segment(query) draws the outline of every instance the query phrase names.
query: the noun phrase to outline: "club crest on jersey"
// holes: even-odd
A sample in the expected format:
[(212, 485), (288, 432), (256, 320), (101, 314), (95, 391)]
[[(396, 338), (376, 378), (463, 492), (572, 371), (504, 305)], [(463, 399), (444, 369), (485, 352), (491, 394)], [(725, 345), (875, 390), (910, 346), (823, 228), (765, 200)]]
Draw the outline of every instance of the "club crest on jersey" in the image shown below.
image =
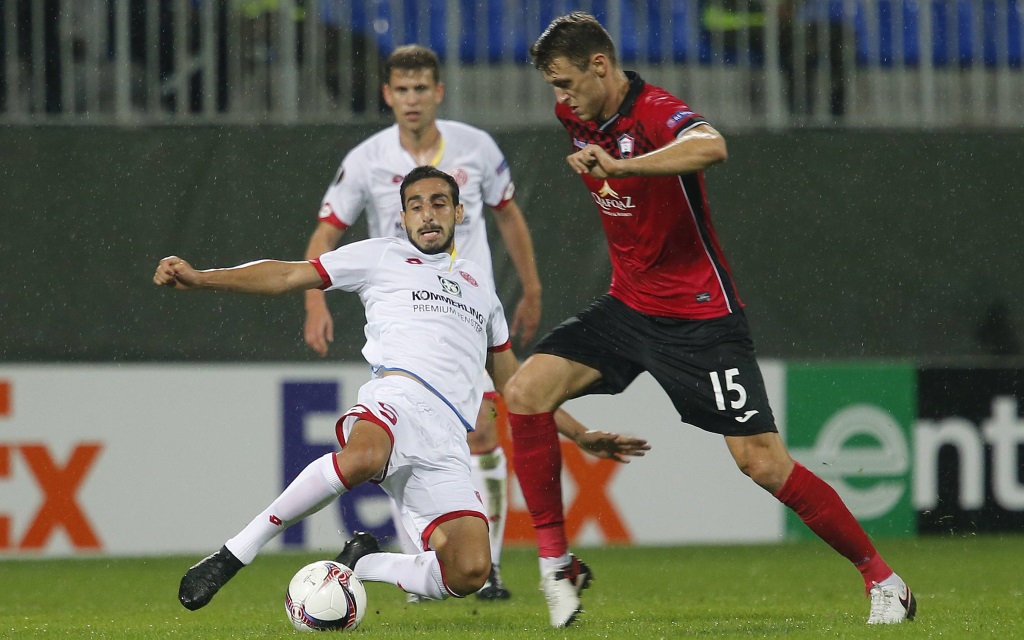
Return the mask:
[(460, 297), (462, 296), (460, 285), (457, 282), (450, 280), (438, 275), (441, 286), (445, 293), (455, 296)]
[(479, 287), (478, 283), (472, 275), (465, 271), (461, 270), (459, 272), (462, 277), (470, 284), (475, 287)]
[(451, 177), (455, 180), (456, 184), (461, 188), (465, 187), (469, 179), (469, 176), (466, 170), (460, 167), (459, 167), (450, 172)]
[(627, 134), (624, 134), (617, 139), (619, 153), (621, 158), (630, 158), (633, 156), (635, 148), (635, 139), (631, 136)]

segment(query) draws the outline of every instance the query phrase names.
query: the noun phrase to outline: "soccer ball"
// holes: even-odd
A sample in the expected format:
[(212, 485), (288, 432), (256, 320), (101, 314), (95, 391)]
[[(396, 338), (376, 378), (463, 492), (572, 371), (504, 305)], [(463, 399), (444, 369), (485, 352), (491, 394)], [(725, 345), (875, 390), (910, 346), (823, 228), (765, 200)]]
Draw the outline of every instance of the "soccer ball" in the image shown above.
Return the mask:
[(296, 630), (303, 631), (353, 630), (358, 627), (365, 613), (366, 605), (366, 593), (363, 585), (350, 568), (334, 561), (317, 561), (302, 568), (291, 579), (285, 594), (285, 607), (291, 623)]

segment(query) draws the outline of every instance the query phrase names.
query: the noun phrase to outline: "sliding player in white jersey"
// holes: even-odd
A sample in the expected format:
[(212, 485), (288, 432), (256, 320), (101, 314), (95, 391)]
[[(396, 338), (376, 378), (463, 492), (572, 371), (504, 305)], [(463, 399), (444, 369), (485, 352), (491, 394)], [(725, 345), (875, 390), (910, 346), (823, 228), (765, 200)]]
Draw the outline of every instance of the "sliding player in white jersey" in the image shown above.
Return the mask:
[[(455, 232), (459, 255), (483, 266), (481, 276), (493, 280), (491, 256), (484, 216), (485, 206), (493, 210), (494, 218), (522, 285), (522, 297), (514, 312), (511, 330), (521, 346), (531, 341), (540, 321), (541, 289), (527, 223), (514, 198), (515, 189), (508, 166), (499, 147), (486, 132), (462, 123), (435, 118), (444, 94), (438, 59), (434, 51), (416, 44), (397, 48), (386, 61), (384, 97), (394, 114), (396, 124), (366, 139), (347, 154), (322, 201), (318, 224), (307, 247), (306, 258), (310, 260), (337, 247), (345, 232), (365, 210), (370, 237), (403, 237), (398, 185), (404, 175), (417, 166), (430, 165), (447, 172), (459, 184), (465, 215)], [(507, 467), (505, 454), (499, 443), (496, 403), (500, 401), (489, 386), (469, 440), (474, 482), (483, 499), (490, 520), (491, 550), (495, 571), (477, 597), (502, 600), (510, 596), (501, 579), (499, 568), (507, 509)], [(320, 355), (326, 355), (333, 336), (333, 323), (322, 292), (314, 290), (306, 293), (305, 342)], [(399, 539), (407, 553), (415, 551), (398, 530)]]
[[(260, 549), (287, 527), (322, 508), (353, 487), (367, 481), (378, 482), (399, 507), (403, 528), (417, 544), (417, 555), (381, 553), (373, 536), (361, 533), (349, 540), (338, 560), (353, 568), (361, 579), (395, 584), (409, 593), (435, 599), (466, 596), (479, 590), (491, 572), (487, 519), (471, 482), (466, 432), (480, 405), (485, 366), (500, 390), (517, 367), (501, 302), (480, 265), (455, 257), (454, 228), (463, 215), (457, 184), (450, 176), (429, 166), (411, 171), (402, 184), (403, 224), (409, 239), (372, 239), (347, 245), (307, 262), (260, 261), (229, 269), (196, 270), (176, 255), (160, 261), (153, 282), (178, 290), (204, 289), (273, 295), (312, 288), (358, 292), (366, 310), (364, 354), (375, 376), (359, 390), (358, 403), (343, 414), (336, 428), (341, 451), (312, 461), (265, 510), (218, 550), (189, 569), (179, 585), (179, 601), (191, 611), (203, 607), (243, 567), (253, 561)], [(557, 417), (562, 433), (593, 454), (626, 462), (623, 456), (642, 455), (649, 446), (642, 440), (588, 430), (563, 412)]]

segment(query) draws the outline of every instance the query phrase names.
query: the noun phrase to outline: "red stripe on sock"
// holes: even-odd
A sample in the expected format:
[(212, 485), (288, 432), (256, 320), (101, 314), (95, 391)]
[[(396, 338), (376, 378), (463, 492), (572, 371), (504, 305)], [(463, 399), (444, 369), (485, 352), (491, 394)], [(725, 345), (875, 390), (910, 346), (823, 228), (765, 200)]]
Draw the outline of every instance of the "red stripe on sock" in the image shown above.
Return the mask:
[(798, 462), (782, 488), (774, 497), (794, 511), (811, 530), (834, 549), (853, 563), (862, 574), (867, 590), (872, 582), (881, 582), (890, 576), (892, 571), (877, 552), (864, 530), (832, 487)]
[(446, 577), (446, 572), (444, 564), (438, 559), (438, 563), (441, 575), (442, 586), (448, 595), (452, 597), (459, 598), (463, 598), (467, 596), (459, 594), (452, 590), (448, 585)]
[(353, 488), (345, 478), (338, 466), (337, 455), (332, 455), (332, 461), (334, 469), (339, 479), (343, 485), (347, 490), (351, 490)]
[(556, 557), (564, 555), (569, 550), (564, 525), (561, 479), (561, 452), (557, 429), (552, 412), (529, 415), (510, 413), (509, 418), (513, 440), (513, 465), (537, 535), (539, 555), (543, 557)]

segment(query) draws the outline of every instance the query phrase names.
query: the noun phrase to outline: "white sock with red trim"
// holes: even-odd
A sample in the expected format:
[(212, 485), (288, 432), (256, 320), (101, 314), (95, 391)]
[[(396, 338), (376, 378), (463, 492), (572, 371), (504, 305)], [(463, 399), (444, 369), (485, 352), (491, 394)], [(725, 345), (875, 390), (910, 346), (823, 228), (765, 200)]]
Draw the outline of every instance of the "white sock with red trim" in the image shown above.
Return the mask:
[(337, 472), (334, 460), (335, 454), (331, 453), (318, 458), (304, 468), (299, 474), (267, 508), (235, 536), (226, 542), (225, 546), (244, 564), (252, 563), (261, 548), (292, 524), (320, 510), (347, 490)]
[(471, 477), (474, 487), (480, 495), (489, 523), (489, 538), (492, 563), (500, 564), (508, 508), (507, 489), (507, 461), (503, 449), (499, 446), (493, 452), (471, 455)]
[(407, 592), (438, 600), (445, 599), (451, 595), (444, 585), (440, 564), (433, 550), (414, 555), (395, 553), (373, 553), (363, 556), (357, 564), (356, 574), (361, 580), (388, 583), (395, 585)]
[(540, 572), (542, 576), (552, 574), (569, 564), (571, 557), (571, 553), (567, 552), (561, 556), (555, 557), (539, 557), (539, 562)]

